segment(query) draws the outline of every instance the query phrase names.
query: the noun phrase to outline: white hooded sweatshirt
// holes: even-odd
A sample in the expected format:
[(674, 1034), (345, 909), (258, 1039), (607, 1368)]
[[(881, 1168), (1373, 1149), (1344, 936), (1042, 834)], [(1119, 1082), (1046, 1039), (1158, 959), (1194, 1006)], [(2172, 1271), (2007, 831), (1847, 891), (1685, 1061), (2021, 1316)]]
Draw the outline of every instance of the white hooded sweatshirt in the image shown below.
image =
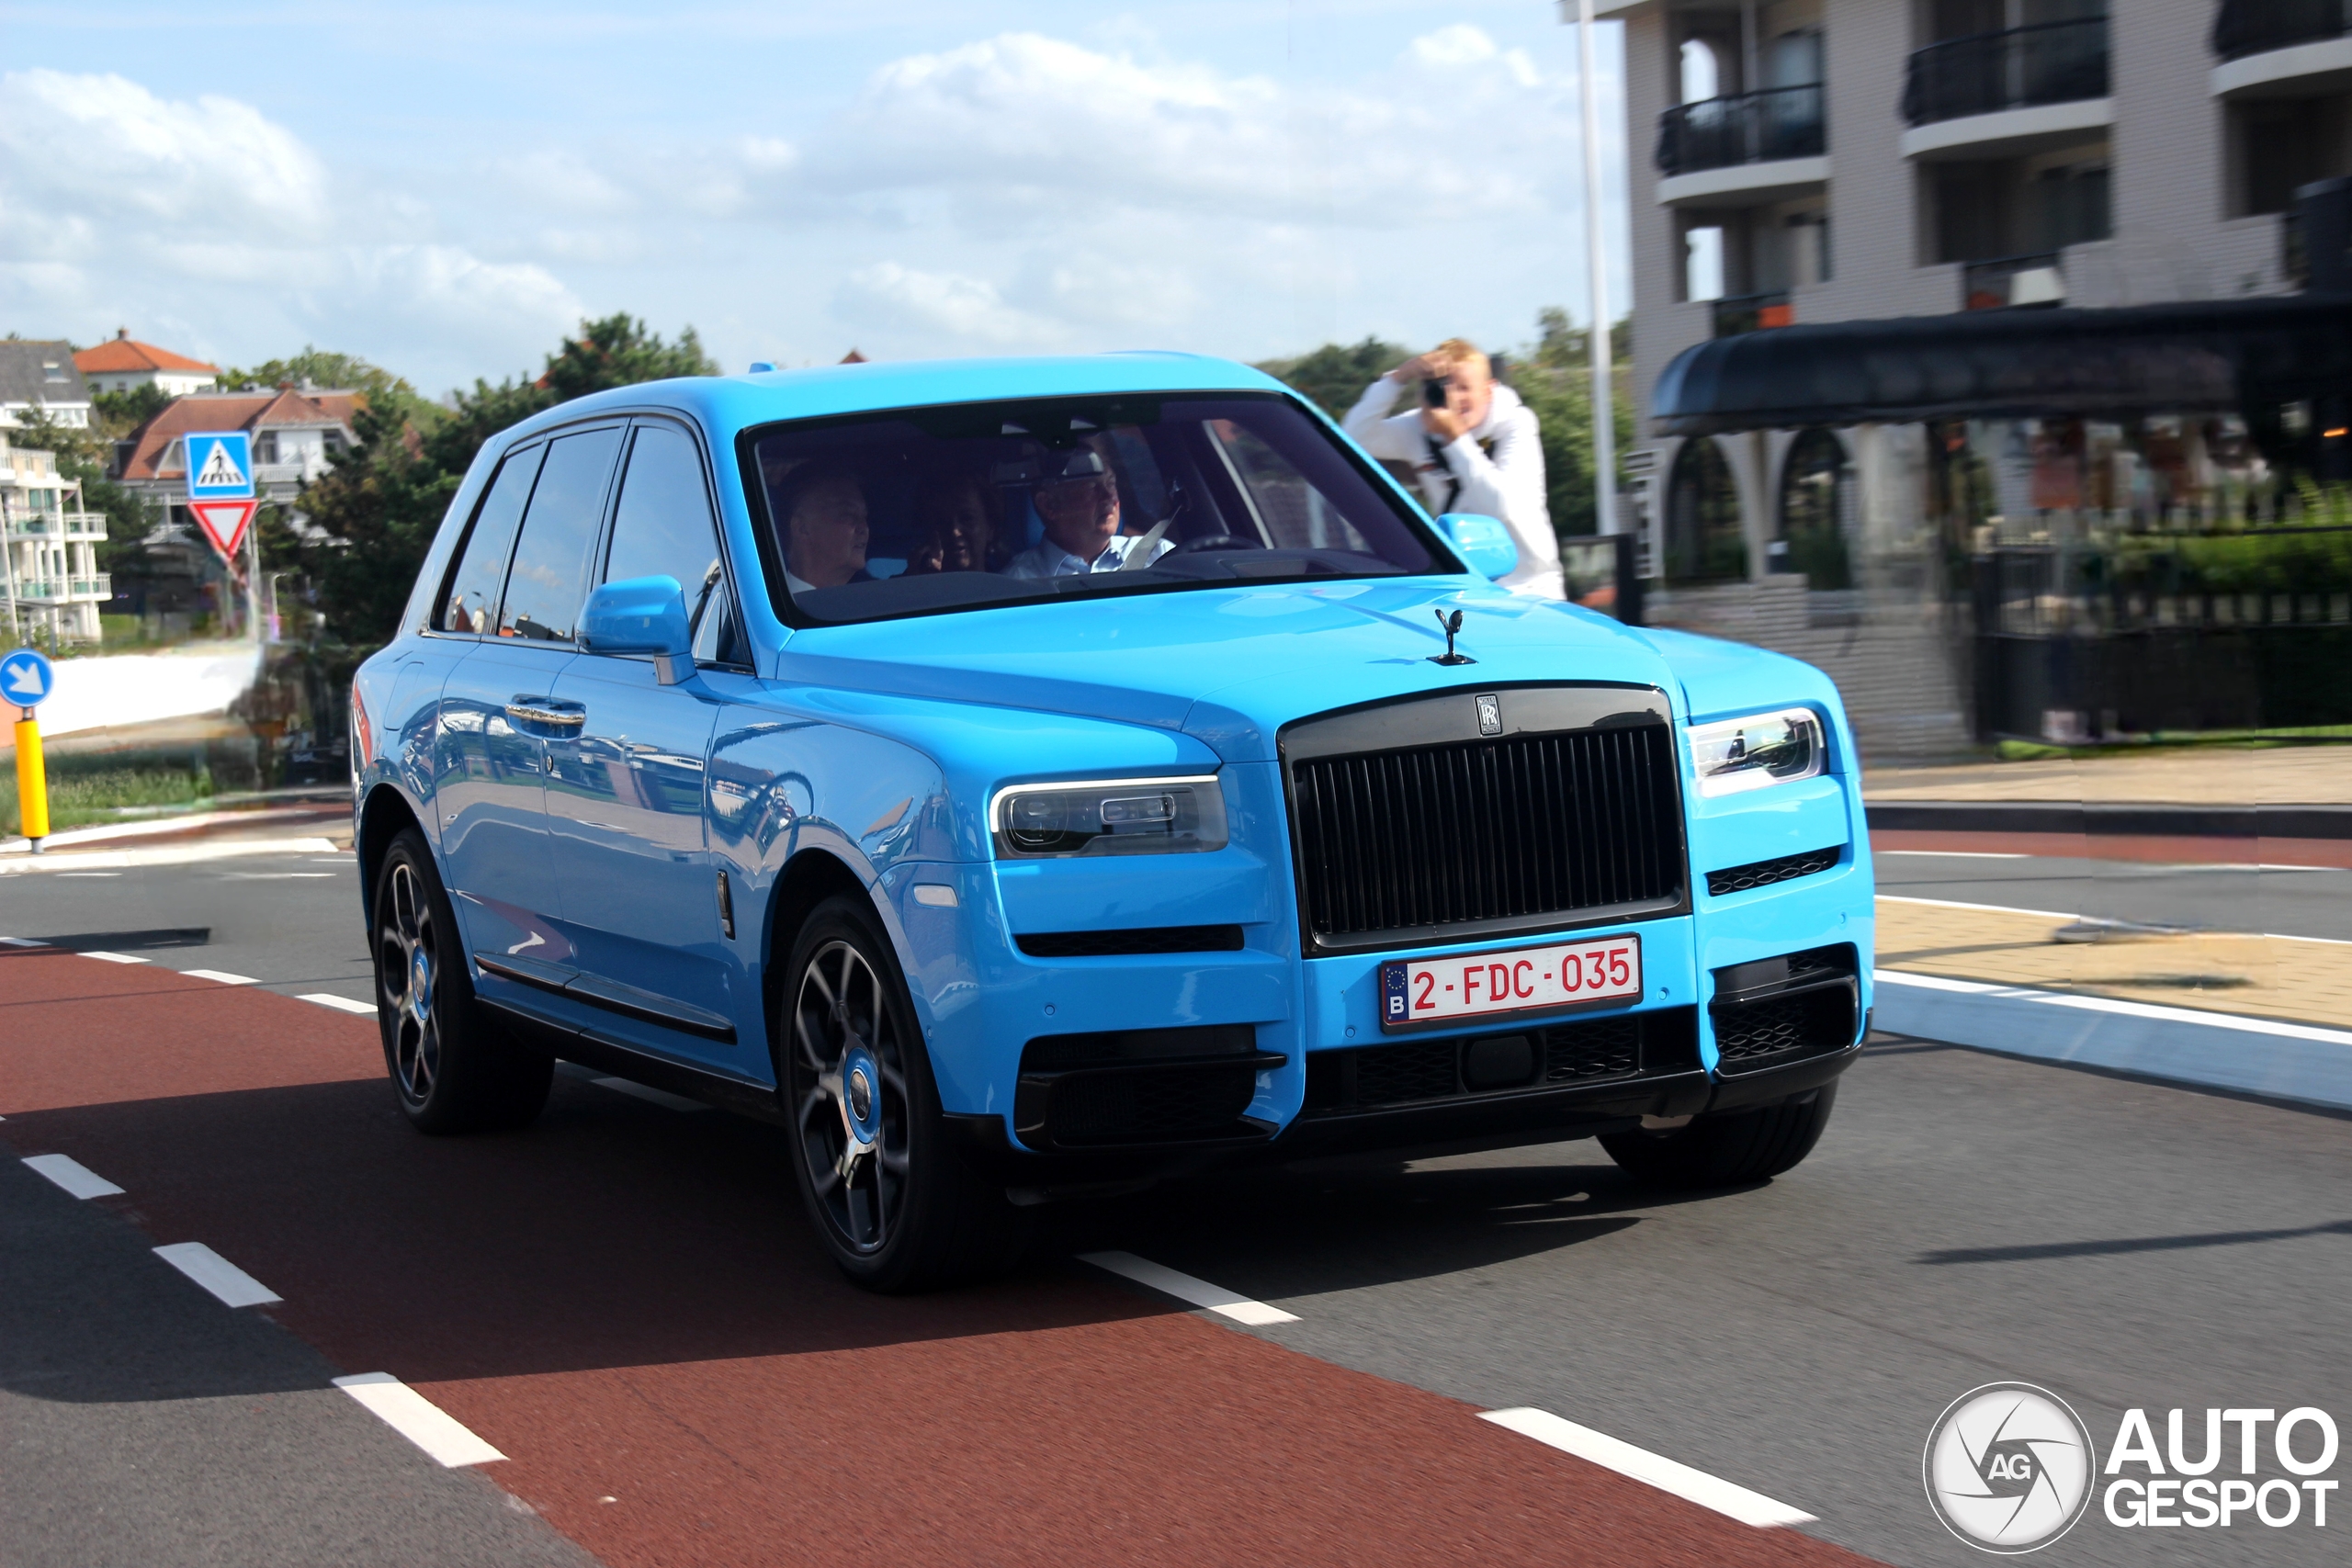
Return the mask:
[(1482, 513), (1500, 520), (1519, 547), (1519, 565), (1498, 581), (1521, 594), (1555, 599), (1566, 597), (1558, 544), (1549, 518), (1544, 468), (1536, 416), (1510, 387), (1496, 384), (1486, 420), (1450, 444), (1436, 446), (1424, 426), (1418, 408), (1394, 415), (1389, 412), (1408, 387), (1383, 376), (1368, 388), (1342, 422), (1344, 430), (1375, 458), (1411, 463), (1430, 512)]

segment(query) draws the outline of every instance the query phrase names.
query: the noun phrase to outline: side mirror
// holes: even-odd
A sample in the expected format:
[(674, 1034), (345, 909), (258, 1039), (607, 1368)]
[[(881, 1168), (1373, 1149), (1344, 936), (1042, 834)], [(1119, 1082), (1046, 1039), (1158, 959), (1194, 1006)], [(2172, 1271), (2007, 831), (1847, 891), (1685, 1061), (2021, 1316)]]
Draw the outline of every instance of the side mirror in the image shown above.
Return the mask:
[(1507, 575), (1520, 564), (1518, 547), (1501, 521), (1485, 514), (1450, 513), (1436, 518), (1437, 526), (1471, 570), (1493, 581)]
[(670, 576), (652, 576), (606, 582), (592, 592), (581, 618), (581, 644), (585, 650), (600, 654), (652, 655), (660, 684), (676, 684), (693, 673), (692, 633), (680, 582)]

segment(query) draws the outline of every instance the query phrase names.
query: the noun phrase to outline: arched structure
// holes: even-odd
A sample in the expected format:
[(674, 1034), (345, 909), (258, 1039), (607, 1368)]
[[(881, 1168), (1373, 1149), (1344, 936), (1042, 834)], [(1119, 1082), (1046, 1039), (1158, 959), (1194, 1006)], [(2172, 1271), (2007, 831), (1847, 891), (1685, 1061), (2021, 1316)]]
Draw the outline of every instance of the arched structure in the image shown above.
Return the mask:
[(1747, 553), (1741, 525), (1737, 486), (1729, 465), (1713, 439), (1702, 437), (1684, 442), (1676, 456), (1668, 484), (1665, 520), (1665, 581), (1670, 586), (1744, 581), (1747, 575)]
[(1801, 432), (1789, 448), (1781, 468), (1773, 554), (1775, 570), (1804, 574), (1814, 591), (1846, 590), (1853, 585), (1851, 561), (1843, 523), (1848, 508), (1848, 491), (1853, 481), (1849, 460), (1844, 446), (1832, 432), (1815, 425)]

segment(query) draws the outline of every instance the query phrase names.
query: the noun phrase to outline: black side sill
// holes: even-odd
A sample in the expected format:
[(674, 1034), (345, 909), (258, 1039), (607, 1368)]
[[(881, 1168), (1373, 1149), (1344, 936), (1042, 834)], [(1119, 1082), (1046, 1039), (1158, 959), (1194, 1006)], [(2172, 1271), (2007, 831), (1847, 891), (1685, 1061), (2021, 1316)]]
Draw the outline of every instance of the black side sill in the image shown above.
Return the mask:
[(481, 970), (528, 987), (562, 995), (611, 1012), (729, 1045), (737, 1041), (736, 1028), (723, 1015), (656, 993), (545, 963), (507, 956), (492, 957), (476, 953), (473, 960)]

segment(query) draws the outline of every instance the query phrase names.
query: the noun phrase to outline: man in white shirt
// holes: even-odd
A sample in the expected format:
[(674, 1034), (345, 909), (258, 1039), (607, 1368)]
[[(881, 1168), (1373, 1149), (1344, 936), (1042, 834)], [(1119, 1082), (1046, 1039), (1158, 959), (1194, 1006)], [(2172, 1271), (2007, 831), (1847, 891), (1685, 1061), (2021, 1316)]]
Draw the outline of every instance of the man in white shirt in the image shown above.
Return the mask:
[[(1455, 512), (1491, 514), (1502, 523), (1518, 547), (1519, 563), (1499, 583), (1521, 594), (1555, 599), (1566, 597), (1558, 544), (1549, 518), (1544, 462), (1536, 417), (1510, 388), (1495, 383), (1487, 356), (1464, 340), (1453, 339), (1396, 367), (1371, 385), (1341, 423), (1349, 434), (1376, 458), (1411, 463), (1431, 513)], [(1397, 397), (1409, 389), (1420, 407), (1392, 415)], [(1421, 396), (1425, 383), (1442, 383), (1443, 400), (1440, 404)]]
[(1159, 558), (1174, 547), (1164, 537), (1165, 525), (1139, 536), (1120, 535), (1120, 506), (1115, 480), (1095, 450), (1081, 445), (1067, 454), (1046, 454), (1046, 469), (1033, 494), (1045, 536), (1040, 544), (1016, 556), (1006, 568), (1007, 576), (1033, 579), (1115, 571), (1127, 567), (1134, 553), (1149, 540), (1148, 552), (1133, 564), (1139, 567)]

